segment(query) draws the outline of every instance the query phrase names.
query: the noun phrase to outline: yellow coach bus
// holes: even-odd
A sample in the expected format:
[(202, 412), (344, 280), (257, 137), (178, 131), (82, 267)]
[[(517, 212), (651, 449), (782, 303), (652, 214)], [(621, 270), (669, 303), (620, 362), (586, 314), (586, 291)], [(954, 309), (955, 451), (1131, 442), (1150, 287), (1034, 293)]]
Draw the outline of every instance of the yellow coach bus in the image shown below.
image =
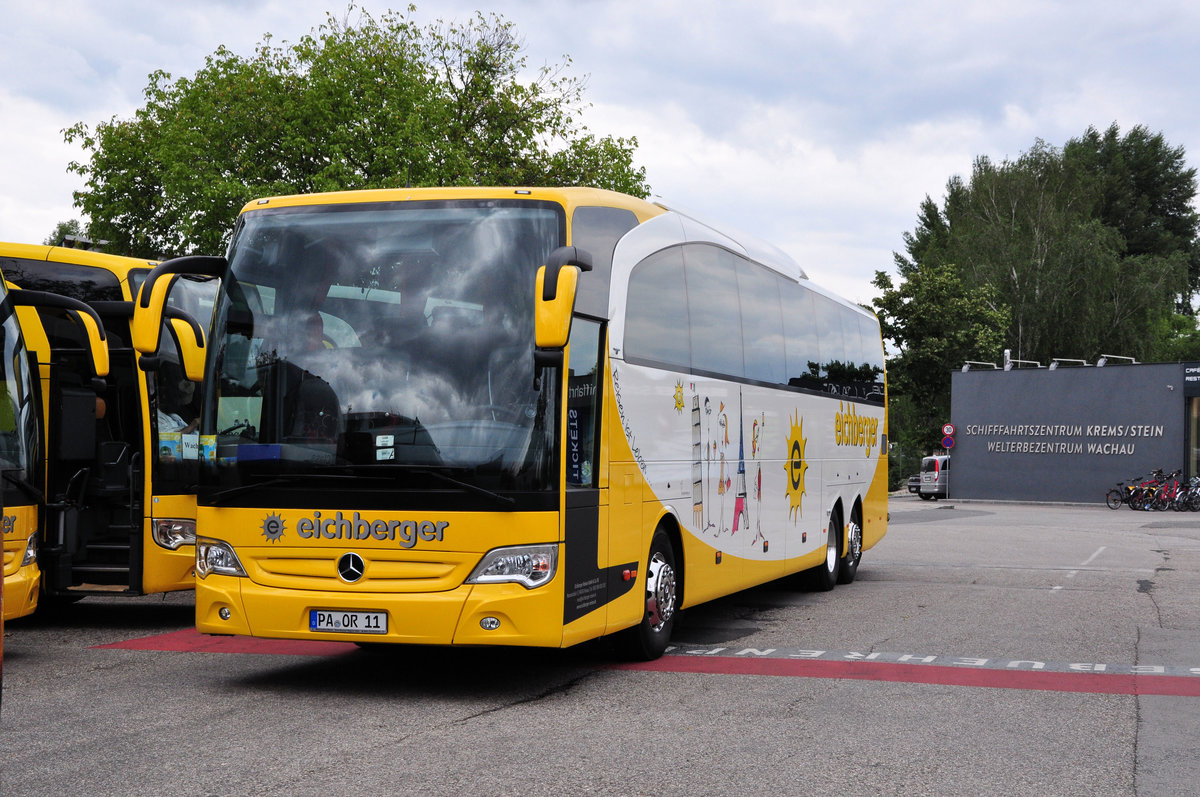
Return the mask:
[(0, 498), (3, 502), (0, 524), (3, 535), (3, 618), (10, 619), (27, 615), (35, 609), (40, 580), (36, 564), (38, 545), (38, 518), (41, 494), (34, 483), (38, 480), (41, 447), (39, 416), (34, 385), (27, 354), (13, 305), (7, 298), (8, 292), (0, 278), (0, 335), (4, 354), (0, 362), (0, 390), (4, 391), (0, 405), (0, 487)]
[(130, 346), (131, 299), (155, 262), (72, 248), (0, 243), (0, 270), (19, 288), (14, 297), (41, 291), (79, 301), (92, 309), (103, 324), (111, 369), (103, 382), (91, 378), (87, 349), (78, 331), (54, 307), (19, 307), (17, 312), (26, 343), (36, 360), (41, 402), (43, 462), (37, 485), (44, 493), (40, 517), (41, 541), (35, 562), (27, 563), (25, 583), (39, 582), (41, 597), (60, 602), (91, 595), (138, 595), (193, 588), (195, 487), (198, 456), (199, 397), (194, 385), (202, 373), (202, 330), (193, 317), (209, 319), (216, 290), (216, 283), (187, 280), (174, 292), (162, 351), (138, 357)]
[[(240, 213), (226, 260), (205, 261), (222, 279), (207, 360), (197, 517), (197, 626), (203, 633), (371, 642), (564, 646), (618, 632), (634, 656), (655, 657), (664, 652), (678, 610), (795, 572), (809, 571), (821, 589), (853, 581), (861, 556), (886, 533), (887, 419), (882, 344), (875, 316), (810, 283), (791, 257), (658, 204), (595, 189), (448, 188), (385, 190), (261, 199)], [(161, 264), (142, 287), (133, 343), (141, 351), (155, 350), (168, 274), (190, 271), (190, 262)]]
[(10, 294), (0, 275), (0, 346), (3, 350), (3, 360), (0, 364), (0, 474), (3, 480), (0, 491), (3, 498), (2, 527), (3, 533), (4, 619), (13, 619), (31, 614), (36, 608), (42, 581), (38, 561), (46, 503), (44, 494), (45, 452), (43, 433), (46, 409), (38, 401), (38, 384), (33, 375), (35, 362), (26, 346), (26, 337), (18, 320), (20, 313), (39, 311), (60, 318), (77, 330), (89, 382), (99, 384), (108, 373), (108, 353), (100, 318), (88, 305), (50, 293), (14, 290)]

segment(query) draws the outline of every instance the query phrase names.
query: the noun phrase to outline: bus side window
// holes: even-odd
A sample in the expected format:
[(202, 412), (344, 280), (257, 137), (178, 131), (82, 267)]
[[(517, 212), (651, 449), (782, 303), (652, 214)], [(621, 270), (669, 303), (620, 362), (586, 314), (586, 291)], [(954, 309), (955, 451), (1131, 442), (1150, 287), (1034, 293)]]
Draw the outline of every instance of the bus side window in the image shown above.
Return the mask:
[(601, 324), (591, 320), (577, 317), (573, 320), (569, 344), (569, 361), (567, 396), (567, 426), (565, 452), (566, 460), (566, 478), (568, 485), (578, 487), (596, 487), (596, 450), (594, 444), (598, 420), (601, 368), (602, 360), (600, 356)]
[[(726, 249), (703, 244), (685, 246), (685, 269), (687, 277), (688, 310), (693, 370), (741, 379), (744, 375), (744, 364), (738, 289), (735, 267), (735, 256)], [(724, 330), (715, 335), (713, 330)]]
[(820, 379), (827, 381), (844, 373), (847, 360), (840, 308), (835, 302), (818, 294), (815, 298), (817, 324), (821, 331), (820, 350)]
[(680, 247), (671, 247), (652, 254), (639, 263), (631, 273), (628, 290), (624, 347), (626, 357), (656, 365), (686, 370), (690, 367), (691, 358), (689, 340), (688, 312), (682, 253)]
[(581, 273), (576, 304), (577, 312), (599, 317), (607, 317), (610, 285), (611, 263), (616, 244), (625, 233), (637, 226), (638, 221), (633, 212), (625, 209), (600, 206), (580, 206), (573, 211), (571, 225), (573, 245), (584, 250), (592, 257), (593, 270)]
[(741, 308), (742, 335), (744, 344), (745, 376), (750, 379), (776, 385), (785, 384), (784, 340), (778, 281), (773, 273), (739, 256), (737, 260), (737, 278)]
[(860, 315), (859, 320), (861, 337), (863, 349), (864, 364), (872, 370), (875, 380), (882, 376), (885, 369), (885, 363), (882, 345), (879, 322), (876, 318)]
[(819, 384), (820, 358), (817, 335), (817, 321), (815, 316), (812, 292), (800, 284), (779, 278), (781, 297), (787, 310), (784, 314), (786, 367), (786, 382), (789, 386), (816, 388)]

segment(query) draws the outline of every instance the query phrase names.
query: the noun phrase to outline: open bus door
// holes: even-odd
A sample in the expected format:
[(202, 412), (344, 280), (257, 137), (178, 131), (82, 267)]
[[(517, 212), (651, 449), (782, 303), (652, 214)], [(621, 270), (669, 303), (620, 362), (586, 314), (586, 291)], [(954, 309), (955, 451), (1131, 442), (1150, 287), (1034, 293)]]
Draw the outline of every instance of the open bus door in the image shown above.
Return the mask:
[[(105, 415), (104, 399), (110, 367), (108, 343), (101, 318), (91, 307), (80, 301), (55, 294), (29, 290), (13, 290), (8, 294), (15, 307), (31, 356), (41, 376), (43, 426), (51, 434), (45, 452), (46, 473), (45, 510), (42, 522), (42, 545), (39, 555), (44, 590), (67, 570), (84, 545), (86, 524), (81, 522), (82, 496), (90, 469), (82, 465), (69, 477), (61, 478), (62, 465), (68, 466), (91, 460), (95, 453), (97, 436), (96, 419)], [(66, 340), (59, 354), (76, 362), (71, 379), (50, 366), (58, 351), (56, 342)]]
[[(158, 466), (167, 458), (148, 450), (164, 441), (155, 418), (160, 406), (155, 395), (163, 362), (173, 369), (172, 375), (198, 379), (202, 371), (204, 336), (199, 323), (177, 308), (169, 308), (164, 348), (171, 347), (168, 356), (147, 359), (151, 372), (143, 379), (128, 337), (134, 303), (127, 301), (94, 301), (89, 307), (102, 321), (113, 366), (102, 383), (87, 379), (86, 353), (46, 311), (25, 322), (27, 328), (37, 323), (45, 332), (45, 343), (35, 348), (45, 355), (42, 384), (47, 425), (47, 501), (43, 553), (43, 589), (46, 595), (69, 599), (91, 594), (145, 594), (192, 587), (194, 499), (187, 489), (196, 479), (179, 465), (162, 476)], [(153, 468), (166, 494), (160, 499), (145, 472)], [(169, 518), (165, 523), (151, 516), (161, 511)], [(153, 513), (147, 511), (147, 500), (154, 505)]]
[(196, 502), (195, 493), (200, 457), (198, 426), (199, 414), (199, 385), (203, 378), (205, 333), (195, 319), (177, 308), (168, 307), (162, 344), (156, 354), (139, 357), (139, 367), (146, 372), (148, 427), (146, 448), (150, 478), (147, 488), (150, 492), (142, 557), (144, 566), (143, 589), (146, 593), (181, 589), (183, 582), (190, 589), (193, 585)]

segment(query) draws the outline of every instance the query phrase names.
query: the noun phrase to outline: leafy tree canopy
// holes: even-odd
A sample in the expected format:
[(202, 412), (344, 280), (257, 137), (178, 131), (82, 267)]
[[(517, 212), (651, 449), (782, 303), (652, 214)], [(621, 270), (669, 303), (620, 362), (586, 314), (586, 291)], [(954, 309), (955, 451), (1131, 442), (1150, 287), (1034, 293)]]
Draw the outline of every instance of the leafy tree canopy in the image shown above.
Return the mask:
[(52, 246), (60, 245), (69, 236), (79, 237), (84, 235), (84, 231), (80, 220), (70, 220), (59, 222), (49, 236), (43, 241), (43, 245)]
[(877, 272), (873, 284), (882, 292), (873, 302), (884, 338), (891, 341), (899, 351), (889, 362), (889, 397), (906, 402), (905, 420), (892, 419), (893, 439), (906, 449), (926, 452), (934, 449), (941, 438), (940, 427), (950, 418), (950, 368), (971, 360), (999, 358), (1003, 343), (1003, 330), (1008, 326), (1009, 310), (996, 300), (995, 291), (989, 286), (967, 286), (954, 264), (919, 264), (911, 267), (907, 276), (897, 287), (886, 272)]
[(1005, 348), (1017, 359), (1047, 363), (1055, 357), (1092, 361), (1105, 352), (1146, 360), (1200, 359), (1200, 339), (1190, 301), (1200, 282), (1200, 220), (1191, 204), (1196, 192), (1196, 169), (1185, 168), (1185, 152), (1138, 125), (1123, 136), (1115, 124), (1103, 133), (1091, 128), (1059, 150), (1040, 140), (1014, 160), (975, 159), (970, 178), (951, 177), (941, 206), (926, 196), (919, 208), (916, 229), (904, 235), (905, 252), (893, 254), (900, 284), (881, 271), (874, 282), (883, 293), (875, 302), (885, 335), (898, 351), (889, 362), (893, 439), (927, 452), (937, 447), (936, 430), (949, 416), (949, 373), (969, 360), (999, 362)]
[(1160, 348), (1155, 334), (1181, 306), (1190, 307), (1189, 271), (1196, 250), (1196, 218), (1188, 203), (1195, 192), (1195, 171), (1182, 168), (1182, 152), (1138, 127), (1122, 138), (1114, 126), (1103, 137), (1093, 129), (1061, 150), (1040, 141), (1014, 161), (995, 162), (983, 156), (975, 161), (970, 179), (951, 178), (942, 208), (927, 198), (920, 208), (917, 230), (905, 236), (907, 256), (896, 255), (897, 269), (905, 280), (920, 265), (954, 264), (966, 283), (991, 287), (998, 305), (1010, 310), (1003, 342), (1016, 358), (1044, 362), (1056, 357), (1092, 360), (1102, 352), (1129, 354), (1145, 361)]
[(221, 250), (240, 207), (257, 196), (385, 187), (460, 185), (593, 185), (645, 197), (649, 192), (643, 168), (633, 166), (636, 138), (598, 137), (576, 120), (583, 107), (583, 80), (568, 75), (569, 62), (539, 69), (527, 80), (522, 45), (512, 24), (495, 15), (478, 14), (467, 23), (418, 26), (405, 14), (389, 11), (378, 19), (351, 6), (360, 16), (354, 24), (328, 15), (325, 23), (293, 46), (276, 47), (268, 34), (248, 59), (219, 47), (193, 77), (176, 79), (161, 70), (150, 75), (145, 104), (130, 120), (113, 118), (92, 128), (80, 122), (63, 132), (68, 142), (79, 142), (90, 157), (69, 167), (86, 179), (74, 202), (90, 218), (89, 234), (110, 241), (109, 251), (150, 257)]

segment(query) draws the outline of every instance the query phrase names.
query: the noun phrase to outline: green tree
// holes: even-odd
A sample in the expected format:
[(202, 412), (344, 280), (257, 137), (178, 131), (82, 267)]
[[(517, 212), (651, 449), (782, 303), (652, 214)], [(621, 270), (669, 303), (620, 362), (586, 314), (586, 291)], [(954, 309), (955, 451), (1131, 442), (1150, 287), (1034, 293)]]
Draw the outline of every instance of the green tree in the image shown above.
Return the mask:
[(58, 223), (50, 235), (43, 241), (43, 245), (50, 246), (57, 246), (68, 236), (83, 236), (84, 232), (81, 221), (74, 219)]
[[(1115, 122), (1102, 134), (1091, 126), (1081, 138), (1069, 141), (1064, 148), (1064, 161), (1096, 178), (1099, 184), (1099, 200), (1095, 215), (1103, 224), (1117, 231), (1123, 237), (1125, 256), (1182, 257), (1187, 269), (1189, 294), (1200, 290), (1200, 217), (1192, 205), (1197, 190), (1196, 169), (1186, 167), (1186, 154), (1183, 146), (1171, 147), (1161, 133), (1152, 133), (1142, 125), (1135, 126), (1122, 136)], [(1189, 295), (1180, 304), (1188, 313), (1192, 311)]]
[(976, 159), (969, 178), (951, 177), (941, 206), (926, 196), (919, 208), (916, 229), (904, 235), (905, 252), (893, 254), (899, 284), (880, 271), (874, 283), (883, 293), (875, 302), (885, 334), (897, 351), (889, 362), (892, 438), (905, 450), (926, 453), (936, 447), (938, 426), (949, 416), (949, 372), (968, 360), (999, 361), (1002, 349), (1011, 349), (1016, 358), (1046, 363), (1056, 357), (1091, 360), (1106, 352), (1147, 360), (1200, 359), (1200, 335), (1189, 303), (1200, 273), (1197, 213), (1190, 206), (1196, 192), (1196, 170), (1185, 168), (1184, 152), (1139, 125), (1123, 136), (1115, 125), (1102, 134), (1092, 128), (1060, 150), (1041, 141), (1014, 160)]
[(645, 170), (634, 165), (635, 138), (598, 137), (576, 120), (584, 108), (582, 80), (567, 74), (571, 62), (541, 68), (528, 77), (520, 40), (512, 24), (499, 17), (479, 14), (466, 23), (419, 27), (403, 14), (389, 11), (377, 19), (360, 10), (354, 23), (328, 16), (325, 23), (293, 46), (277, 47), (268, 34), (248, 59), (219, 47), (193, 77), (176, 79), (162, 71), (151, 74), (144, 104), (131, 119), (111, 119), (92, 128), (80, 122), (63, 132), (68, 142), (79, 142), (90, 157), (69, 166), (86, 180), (74, 203), (89, 217), (91, 234), (110, 240), (111, 252), (162, 256), (222, 250), (239, 207), (256, 196), (370, 188), (436, 185), (590, 185), (646, 196)]
[(967, 286), (955, 264), (912, 264), (905, 278), (896, 286), (887, 272), (877, 271), (873, 284), (882, 292), (873, 301), (884, 338), (890, 342), (897, 353), (889, 360), (889, 430), (893, 440), (905, 451), (926, 453), (939, 446), (942, 425), (950, 419), (950, 372), (969, 360), (996, 360), (1000, 357), (1009, 317), (1008, 309), (997, 300), (994, 289), (987, 285)]
[(1123, 231), (1106, 223), (1103, 209), (1110, 203), (1105, 186), (1112, 182), (1093, 165), (1040, 142), (1014, 161), (994, 162), (984, 157), (976, 160), (969, 181), (951, 178), (941, 210), (928, 199), (922, 205), (916, 231), (905, 236), (909, 257), (895, 256), (902, 277), (920, 264), (956, 264), (966, 283), (991, 286), (998, 305), (1011, 311), (1004, 344), (1020, 359), (1047, 362), (1056, 356), (1091, 360), (1101, 353), (1123, 353), (1147, 360), (1157, 348), (1156, 334), (1176, 310), (1177, 297), (1187, 293), (1188, 252), (1174, 244), (1157, 250), (1130, 252)]

